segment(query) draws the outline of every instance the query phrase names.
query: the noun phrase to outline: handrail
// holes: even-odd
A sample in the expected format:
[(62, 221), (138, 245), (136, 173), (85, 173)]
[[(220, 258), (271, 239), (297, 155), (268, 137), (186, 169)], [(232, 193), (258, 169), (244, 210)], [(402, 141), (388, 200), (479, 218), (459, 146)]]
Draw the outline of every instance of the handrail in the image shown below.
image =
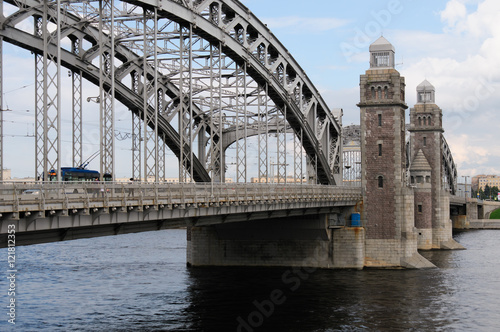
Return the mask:
[(0, 213), (30, 211), (40, 211), (51, 209), (57, 204), (64, 209), (106, 207), (123, 208), (128, 207), (159, 206), (206, 207), (223, 204), (227, 205), (280, 203), (305, 202), (354, 201), (361, 200), (361, 188), (352, 187), (298, 184), (227, 183), (193, 183), (115, 182), (31, 182), (24, 183), (3, 181), (0, 185)]

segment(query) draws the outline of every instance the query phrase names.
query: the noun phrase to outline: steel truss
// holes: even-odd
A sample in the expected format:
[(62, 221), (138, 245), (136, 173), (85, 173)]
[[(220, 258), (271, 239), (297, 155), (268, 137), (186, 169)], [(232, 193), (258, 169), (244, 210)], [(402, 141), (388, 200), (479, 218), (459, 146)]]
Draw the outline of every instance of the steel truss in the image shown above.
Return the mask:
[[(45, 1), (42, 11), (37, 0), (20, 1), (6, 0), (11, 5), (18, 6), (19, 12), (6, 19), (5, 41), (34, 50), (36, 62), (36, 95), (37, 125), (36, 171), (38, 176), (50, 169), (60, 169), (60, 109), (59, 102), (60, 72), (62, 63), (73, 72), (73, 160), (75, 164), (82, 161), (82, 126), (81, 77), (99, 85), (101, 174), (108, 173), (115, 175), (115, 100), (120, 101), (132, 111), (132, 178), (159, 182), (166, 178), (166, 146), (178, 157), (179, 182), (202, 181), (224, 182), (228, 166), (234, 165), (236, 182), (249, 182), (251, 174), (261, 182), (274, 181), (274, 169), (277, 182), (304, 182), (338, 184), (341, 177), (341, 145), (339, 124), (303, 71), (265, 26), (238, 1), (136, 1)], [(15, 41), (15, 22), (31, 15), (35, 18), (35, 32), (29, 42)], [(71, 55), (61, 48), (61, 40), (66, 37), (72, 40)], [(43, 47), (37, 48), (37, 39), (43, 40)], [(53, 22), (50, 31), (46, 28), (49, 21)], [(90, 46), (84, 46), (81, 40), (86, 40)], [(256, 150), (249, 147), (256, 143)]]
[[(0, 181), (4, 180), (3, 175), (3, 149), (4, 145), (3, 140), (3, 114), (4, 110), (3, 105), (3, 96), (4, 92), (3, 83), (3, 39), (4, 38), (0, 37)], [(3, 13), (3, 3), (0, 3), (0, 13)]]
[(457, 189), (457, 181), (458, 177), (456, 164), (454, 162), (452, 154), (447, 142), (443, 135), (442, 138), (442, 163), (443, 171), (442, 169), (443, 183), (444, 189), (448, 191), (452, 195), (456, 195)]

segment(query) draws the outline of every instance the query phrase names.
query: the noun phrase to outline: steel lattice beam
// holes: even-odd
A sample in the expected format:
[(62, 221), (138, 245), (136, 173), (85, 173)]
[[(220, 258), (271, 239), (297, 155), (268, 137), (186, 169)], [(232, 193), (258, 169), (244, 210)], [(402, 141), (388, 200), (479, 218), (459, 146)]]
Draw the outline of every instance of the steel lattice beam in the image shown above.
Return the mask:
[[(4, 38), (0, 37), (0, 181), (4, 181), (3, 175), (4, 171), (3, 162), (3, 153), (4, 149), (3, 134), (3, 111), (4, 113), (3, 102), (4, 89), (3, 86), (3, 39)], [(3, 3), (0, 3), (0, 13), (3, 13)]]
[[(106, 9), (94, 7), (95, 2), (69, 2), (65, 4), (65, 36), (71, 37), (73, 33), (83, 34), (92, 45), (78, 56), (88, 64), (81, 66), (83, 77), (93, 80), (93, 73), (85, 68), (92, 66), (92, 60), (99, 58), (99, 69), (106, 74), (99, 81), (101, 92), (103, 134), (101, 159), (108, 152), (104, 147), (114, 150), (113, 131), (106, 130), (113, 127), (113, 104), (116, 85), (120, 85), (123, 77), (135, 71), (142, 75), (144, 85), (156, 86), (146, 95), (150, 98), (140, 107), (136, 106), (133, 93), (128, 97), (121, 86), (117, 97), (136, 114), (141, 114), (146, 126), (158, 136), (155, 117), (164, 132), (170, 132), (162, 137), (179, 159), (179, 179), (186, 181), (203, 179), (205, 170), (214, 179), (223, 181), (225, 165), (224, 136), (232, 137), (232, 130), (237, 131), (237, 179), (247, 182), (248, 166), (246, 159), (249, 137), (259, 132), (259, 150), (264, 151), (264, 143), (271, 132), (277, 135), (277, 148), (278, 177), (286, 178), (286, 143), (292, 128), (308, 159), (314, 162), (311, 179), (315, 182), (335, 184), (335, 169), (340, 158), (339, 149), (330, 148), (339, 132), (339, 125), (307, 77), (282, 46), (272, 36), (265, 26), (238, 2), (230, 0), (219, 2), (173, 2), (128, 1), (119, 3), (122, 8), (117, 8), (113, 0), (98, 3)], [(268, 177), (269, 151), (265, 156), (259, 155), (259, 177), (264, 174)], [(160, 107), (156, 105), (160, 82), (165, 89), (166, 103)], [(140, 27), (144, 9), (155, 13), (155, 18)], [(147, 58), (152, 43), (156, 59), (153, 65), (145, 66), (143, 59)], [(143, 155), (158, 157), (160, 140), (154, 139), (153, 150)], [(280, 112), (281, 118), (274, 127), (263, 130), (268, 124), (261, 122), (280, 118), (277, 114), (268, 115), (273, 112)], [(100, 161), (114, 174), (113, 151), (110, 158)], [(7, 19), (7, 27), (23, 16), (17, 14)], [(26, 0), (25, 4), (36, 12), (37, 1)], [(230, 126), (227, 121), (234, 118), (235, 126)], [(194, 151), (200, 151), (198, 164)], [(151, 25), (156, 25), (153, 32), (147, 32)], [(113, 62), (116, 58), (120, 60), (117, 68)], [(209, 106), (209, 112), (202, 111), (204, 106)], [(178, 121), (177, 129), (173, 121), (176, 117)], [(321, 131), (316, 127), (320, 121)], [(202, 144), (211, 144), (206, 149)], [(197, 168), (202, 163), (204, 169)]]

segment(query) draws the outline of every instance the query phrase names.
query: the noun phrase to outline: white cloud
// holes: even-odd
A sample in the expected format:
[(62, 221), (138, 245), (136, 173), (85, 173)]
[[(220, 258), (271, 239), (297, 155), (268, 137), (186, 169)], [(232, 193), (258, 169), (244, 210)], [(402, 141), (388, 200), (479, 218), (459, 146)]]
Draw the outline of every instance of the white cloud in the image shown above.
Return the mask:
[(441, 17), (442, 21), (446, 22), (449, 27), (451, 28), (455, 27), (458, 22), (464, 20), (466, 16), (467, 12), (466, 6), (462, 1), (456, 0), (452, 0), (447, 3), (445, 10), (441, 13)]
[(436, 103), (443, 111), (443, 120), (445, 135), (459, 169), (459, 173), (473, 175), (477, 173), (500, 174), (500, 166), (497, 162), (500, 149), (491, 144), (500, 131), (500, 122), (496, 121), (500, 99), (500, 24), (500, 1), (496, 0), (473, 1), (461, 0), (450, 0), (440, 16), (444, 24), (442, 33), (432, 33), (421, 31), (394, 31), (392, 41), (396, 48), (397, 61), (404, 56), (404, 65), (398, 69), (406, 79), (407, 104), (411, 107), (416, 103), (416, 86), (426, 79), (436, 87)]

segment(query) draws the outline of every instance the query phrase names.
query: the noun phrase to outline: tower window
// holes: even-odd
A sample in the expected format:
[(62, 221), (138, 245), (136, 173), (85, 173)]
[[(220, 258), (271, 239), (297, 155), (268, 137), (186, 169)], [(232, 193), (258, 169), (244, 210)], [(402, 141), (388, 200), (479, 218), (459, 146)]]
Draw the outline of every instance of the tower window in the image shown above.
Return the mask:
[(382, 126), (382, 114), (378, 114), (378, 126)]
[(388, 99), (388, 88), (386, 85), (384, 88), (384, 99)]
[(427, 138), (425, 137), (423, 137), (423, 145), (424, 147), (427, 146)]
[(378, 53), (373, 53), (373, 61), (374, 67), (389, 67), (390, 65), (390, 56), (389, 52), (376, 52)]
[(371, 91), (372, 99), (375, 99), (376, 97), (375, 88), (373, 87), (371, 87)]
[(378, 188), (383, 188), (383, 181), (384, 183), (383, 178), (382, 176), (378, 176), (377, 180), (378, 182)]
[(422, 204), (418, 204), (417, 207), (417, 209), (418, 213), (422, 213), (423, 212), (423, 208)]
[(381, 156), (382, 156), (382, 144), (378, 144), (378, 155)]
[(423, 92), (419, 92), (419, 102), (431, 102), (432, 100), (432, 96), (430, 91), (425, 91)]

